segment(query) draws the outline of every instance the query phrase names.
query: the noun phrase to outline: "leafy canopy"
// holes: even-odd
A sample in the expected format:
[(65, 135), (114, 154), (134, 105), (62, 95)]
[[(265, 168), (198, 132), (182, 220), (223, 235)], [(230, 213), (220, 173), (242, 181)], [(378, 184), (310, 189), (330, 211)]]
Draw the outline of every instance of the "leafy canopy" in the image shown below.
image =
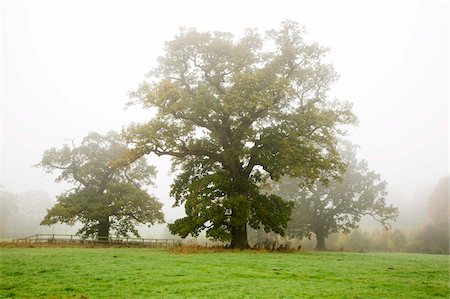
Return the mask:
[(110, 132), (103, 136), (97, 133), (89, 133), (77, 147), (72, 141), (72, 146), (66, 144), (61, 149), (53, 148), (45, 151), (41, 161), (37, 166), (42, 167), (47, 173), (60, 172), (55, 181), (65, 181), (73, 185), (72, 189), (58, 196), (58, 203), (49, 210), (41, 224), (50, 225), (59, 222), (72, 225), (79, 220), (84, 226), (77, 232), (85, 237), (92, 236), (108, 237), (110, 228), (114, 230), (116, 235), (127, 236), (129, 232), (139, 236), (135, 226), (141, 223), (163, 223), (163, 215), (161, 211), (162, 204), (158, 202), (156, 198), (150, 195), (142, 188), (152, 183), (151, 178), (155, 176), (155, 168), (148, 165), (144, 158), (137, 159), (134, 163), (124, 166), (116, 166), (113, 162), (121, 157), (127, 149), (127, 145), (116, 132)]
[(133, 101), (156, 111), (156, 116), (147, 123), (131, 125), (125, 134), (128, 141), (135, 145), (124, 161), (130, 161), (149, 153), (172, 156), (180, 172), (172, 187), (172, 194), (176, 199), (175, 205), (185, 204), (187, 216), (177, 221), (169, 228), (183, 237), (190, 233), (196, 235), (205, 228), (208, 236), (223, 240), (235, 240), (244, 233), (246, 224), (256, 227), (262, 224), (269, 230), (283, 234), (292, 205), (283, 201), (278, 196), (262, 194), (258, 187), (268, 176), (275, 180), (285, 175), (300, 177), (310, 182), (320, 178), (325, 181), (338, 175), (345, 168), (336, 149), (336, 136), (345, 133), (338, 127), (356, 122), (349, 103), (327, 100), (326, 94), (336, 75), (332, 67), (322, 61), (328, 49), (304, 40), (304, 30), (295, 22), (285, 21), (279, 30), (268, 31), (264, 36), (254, 30), (247, 30), (241, 38), (235, 38), (232, 34), (224, 32), (199, 32), (194, 29), (183, 29), (173, 40), (166, 43), (164, 56), (159, 58), (157, 67), (149, 73), (149, 80), (141, 84), (137, 91), (132, 93)]

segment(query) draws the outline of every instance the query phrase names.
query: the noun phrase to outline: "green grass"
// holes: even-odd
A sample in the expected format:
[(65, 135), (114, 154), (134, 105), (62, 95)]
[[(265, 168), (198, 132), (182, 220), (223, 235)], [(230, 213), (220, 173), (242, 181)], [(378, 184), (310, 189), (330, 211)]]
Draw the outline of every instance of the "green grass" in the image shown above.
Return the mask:
[(108, 248), (1, 248), (0, 253), (0, 297), (34, 298), (38, 297), (51, 298), (418, 298), (449, 297), (448, 256), (411, 254), (327, 253), (266, 253), (249, 251), (215, 252), (184, 254), (152, 249)]

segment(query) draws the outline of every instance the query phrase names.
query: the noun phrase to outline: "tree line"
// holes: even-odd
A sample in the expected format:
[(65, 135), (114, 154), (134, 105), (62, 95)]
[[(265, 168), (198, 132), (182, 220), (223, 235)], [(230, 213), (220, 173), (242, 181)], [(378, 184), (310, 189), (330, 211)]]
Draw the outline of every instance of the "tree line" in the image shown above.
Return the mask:
[[(442, 254), (449, 254), (450, 235), (449, 234), (449, 203), (450, 175), (438, 181), (433, 190), (427, 198), (427, 207), (428, 221), (423, 222), (421, 221), (417, 222), (415, 226), (399, 227), (392, 229), (388, 227), (381, 228), (361, 229), (356, 225), (347, 226), (348, 230), (340, 229), (327, 234), (327, 247), (332, 250), (365, 252), (370, 251), (412, 252)], [(291, 244), (291, 248), (300, 245), (305, 249), (315, 249), (320, 242), (311, 240), (311, 234), (304, 234), (307, 232), (311, 232), (308, 228), (313, 225), (315, 221), (309, 221), (302, 217), (298, 215), (293, 215), (291, 222), (293, 224), (288, 225), (288, 237), (283, 237), (270, 233), (265, 233), (261, 230), (255, 230), (250, 233), (250, 238), (252, 243), (257, 245), (261, 244), (276, 245)], [(311, 201), (306, 201), (302, 204), (313, 205)], [(315, 215), (309, 212), (309, 218), (305, 218), (310, 219)], [(352, 224), (343, 222), (340, 226)], [(303, 210), (303, 215), (308, 214), (307, 210)], [(295, 238), (302, 237), (301, 243)], [(292, 232), (290, 226), (296, 227)], [(345, 178), (342, 183), (347, 184)], [(297, 226), (300, 222), (304, 226)]]

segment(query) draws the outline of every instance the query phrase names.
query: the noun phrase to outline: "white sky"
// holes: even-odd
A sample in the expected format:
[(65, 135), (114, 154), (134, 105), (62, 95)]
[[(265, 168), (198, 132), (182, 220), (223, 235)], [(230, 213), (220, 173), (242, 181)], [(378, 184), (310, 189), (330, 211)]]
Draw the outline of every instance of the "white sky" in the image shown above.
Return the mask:
[[(307, 28), (310, 39), (331, 48), (328, 59), (340, 75), (340, 80), (332, 87), (332, 97), (354, 102), (354, 111), (360, 119), (360, 125), (350, 131), (349, 139), (361, 146), (360, 157), (367, 159), (371, 168), (381, 174), (389, 183), (389, 189), (405, 198), (412, 198), (416, 191), (431, 186), (448, 173), (448, 126), (449, 64), (448, 48), (449, 2), (365, 1), (279, 1), (124, 1), (120, 2), (74, 1), (21, 2), (1, 1), (1, 183), (9, 192), (21, 192), (29, 190), (46, 190), (53, 196), (64, 190), (67, 186), (55, 183), (54, 177), (30, 166), (39, 161), (44, 150), (52, 146), (61, 146), (66, 138), (81, 138), (91, 131), (120, 130), (129, 123), (148, 120), (150, 113), (137, 107), (124, 110), (128, 92), (135, 89), (155, 63), (157, 56), (162, 54), (163, 42), (172, 38), (181, 26), (194, 27), (200, 30), (221, 30), (241, 34), (247, 26), (264, 30), (277, 28), (284, 19), (295, 20)], [(168, 195), (170, 181), (168, 159), (149, 158), (159, 169), (156, 193), (165, 204), (166, 213), (173, 213), (170, 207), (174, 202)], [(391, 198), (394, 203), (401, 199)]]

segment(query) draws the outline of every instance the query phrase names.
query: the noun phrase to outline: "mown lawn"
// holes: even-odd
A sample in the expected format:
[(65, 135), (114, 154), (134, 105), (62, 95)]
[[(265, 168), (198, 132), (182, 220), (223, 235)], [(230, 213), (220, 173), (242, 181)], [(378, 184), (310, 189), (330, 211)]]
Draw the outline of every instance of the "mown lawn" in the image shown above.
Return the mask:
[(186, 254), (154, 249), (120, 248), (1, 248), (0, 253), (0, 297), (33, 298), (37, 297), (52, 298), (427, 298), (440, 297), (449, 298), (449, 257), (440, 255), (357, 253), (316, 252), (300, 253), (268, 253), (249, 251), (209, 252)]

